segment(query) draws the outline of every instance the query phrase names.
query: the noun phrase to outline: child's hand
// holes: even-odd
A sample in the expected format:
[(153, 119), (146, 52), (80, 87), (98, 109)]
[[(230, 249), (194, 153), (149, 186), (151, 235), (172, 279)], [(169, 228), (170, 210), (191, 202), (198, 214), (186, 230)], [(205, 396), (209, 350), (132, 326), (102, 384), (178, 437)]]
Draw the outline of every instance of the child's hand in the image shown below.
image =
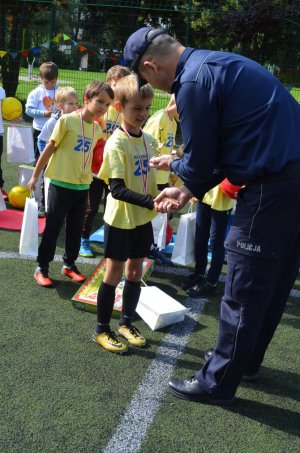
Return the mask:
[(52, 112), (51, 110), (45, 110), (44, 115), (46, 117), (50, 116)]
[(36, 188), (36, 186), (37, 178), (32, 177), (28, 183), (27, 186), (32, 193)]
[(159, 212), (165, 212), (172, 213), (177, 212), (179, 208), (179, 203), (176, 199), (166, 196), (163, 198), (163, 207), (162, 209), (161, 203), (156, 203), (158, 202), (154, 201), (154, 209)]

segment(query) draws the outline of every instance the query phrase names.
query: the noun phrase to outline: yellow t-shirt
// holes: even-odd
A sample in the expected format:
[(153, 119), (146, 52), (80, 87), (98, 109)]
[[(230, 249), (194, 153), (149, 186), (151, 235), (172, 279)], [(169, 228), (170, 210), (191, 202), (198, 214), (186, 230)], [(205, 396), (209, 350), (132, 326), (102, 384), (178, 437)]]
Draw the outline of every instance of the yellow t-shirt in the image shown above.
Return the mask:
[[(144, 137), (133, 137), (129, 138), (126, 133), (117, 128), (114, 133), (107, 141), (104, 152), (104, 159), (98, 177), (108, 183), (109, 178), (116, 178), (123, 179), (127, 188), (141, 194), (147, 193), (155, 197), (157, 194), (156, 170), (150, 167), (149, 161), (155, 154), (157, 143), (152, 136), (146, 133), (143, 134)], [(110, 192), (107, 199), (104, 217), (105, 222), (112, 226), (123, 229), (132, 229), (136, 227), (147, 223), (153, 219), (157, 213), (152, 210), (114, 199)]]
[(56, 150), (50, 159), (45, 172), (45, 176), (55, 180), (73, 184), (90, 184), (92, 180), (91, 164), (93, 155), (93, 149), (99, 139), (103, 138), (102, 130), (97, 122), (90, 122), (83, 121), (84, 138), (83, 140), (81, 122), (78, 112), (74, 112), (61, 116), (57, 122), (51, 135), (50, 140), (55, 142)]
[[(173, 147), (175, 143), (175, 139), (177, 128), (177, 124), (175, 119), (170, 120), (168, 115), (165, 109), (161, 109), (154, 113), (147, 121), (144, 127), (144, 130), (156, 138), (159, 144), (159, 155), (166, 154), (171, 154)], [(169, 173), (166, 171), (159, 170), (161, 171), (157, 171), (157, 184), (164, 184), (168, 183), (169, 177)]]
[(101, 118), (102, 124), (102, 128), (104, 136), (104, 140), (109, 140), (107, 139), (111, 136), (115, 129), (120, 127), (121, 123), (121, 116), (117, 109), (115, 107), (111, 106), (108, 109), (107, 113)]
[(206, 193), (202, 200), (203, 203), (210, 205), (212, 209), (219, 211), (226, 211), (232, 209), (234, 205), (234, 200), (229, 197), (223, 193), (219, 185), (217, 185), (217, 186), (210, 190)]

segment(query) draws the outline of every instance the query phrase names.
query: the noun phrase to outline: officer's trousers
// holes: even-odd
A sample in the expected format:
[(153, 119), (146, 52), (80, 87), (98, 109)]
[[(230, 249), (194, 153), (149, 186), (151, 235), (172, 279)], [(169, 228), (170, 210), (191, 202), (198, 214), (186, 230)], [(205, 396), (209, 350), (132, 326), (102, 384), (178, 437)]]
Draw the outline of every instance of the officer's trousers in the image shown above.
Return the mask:
[(239, 192), (236, 211), (232, 226), (225, 242), (227, 253), (227, 272), (224, 295), (221, 304), (218, 341), (212, 356), (196, 374), (197, 379), (206, 391), (220, 397), (230, 398), (234, 395), (244, 373), (258, 371), (266, 350), (281, 318), (300, 265), (300, 178), (284, 181), (250, 185)]

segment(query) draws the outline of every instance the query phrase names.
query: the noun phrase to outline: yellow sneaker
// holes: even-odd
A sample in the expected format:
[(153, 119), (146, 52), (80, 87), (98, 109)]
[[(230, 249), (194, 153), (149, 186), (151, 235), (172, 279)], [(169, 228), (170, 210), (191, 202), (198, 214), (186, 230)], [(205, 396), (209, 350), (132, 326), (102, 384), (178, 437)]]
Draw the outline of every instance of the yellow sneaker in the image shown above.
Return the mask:
[(105, 349), (111, 352), (116, 353), (122, 354), (127, 352), (128, 351), (128, 347), (123, 343), (117, 339), (117, 338), (113, 332), (102, 332), (98, 334), (95, 331), (92, 337), (93, 341), (101, 346)]
[(130, 345), (138, 347), (144, 347), (146, 344), (146, 339), (141, 335), (139, 331), (136, 327), (132, 325), (129, 327), (125, 325), (121, 326), (118, 326), (117, 331), (122, 337), (126, 338)]

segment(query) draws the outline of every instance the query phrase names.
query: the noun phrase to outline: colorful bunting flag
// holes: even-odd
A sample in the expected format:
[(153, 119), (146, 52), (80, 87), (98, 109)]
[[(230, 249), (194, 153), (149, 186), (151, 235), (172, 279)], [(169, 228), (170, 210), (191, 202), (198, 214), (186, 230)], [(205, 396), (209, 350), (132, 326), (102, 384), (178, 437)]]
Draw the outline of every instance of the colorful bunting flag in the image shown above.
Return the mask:
[(7, 51), (1, 50), (0, 51), (0, 58), (3, 58), (7, 53)]
[(34, 47), (30, 49), (31, 51), (34, 55), (38, 55), (40, 52), (40, 48), (41, 47), (37, 46), (35, 47)]

